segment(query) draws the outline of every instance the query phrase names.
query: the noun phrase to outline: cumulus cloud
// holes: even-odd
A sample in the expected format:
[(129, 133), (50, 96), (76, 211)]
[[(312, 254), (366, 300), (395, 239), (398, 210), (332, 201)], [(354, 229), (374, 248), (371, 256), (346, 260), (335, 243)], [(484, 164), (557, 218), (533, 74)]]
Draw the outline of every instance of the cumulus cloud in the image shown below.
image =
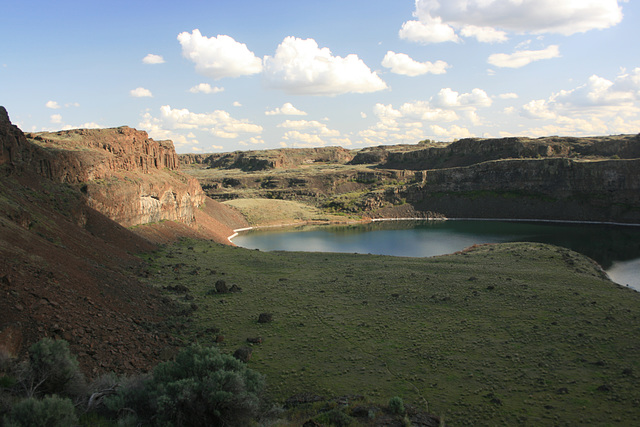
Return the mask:
[(517, 51), (512, 54), (504, 54), (502, 53), (490, 55), (487, 62), (495, 66), (505, 68), (520, 68), (529, 64), (532, 62), (546, 59), (550, 59), (560, 57), (559, 47), (556, 45), (551, 45), (546, 48), (541, 50), (527, 50)]
[(313, 120), (314, 121), (300, 120), (293, 121), (291, 120), (287, 120), (277, 126), (280, 127), (289, 129), (304, 130), (314, 130), (318, 135), (325, 136), (332, 136), (336, 137), (340, 135), (340, 131), (329, 129), (327, 125), (323, 123)]
[(624, 73), (620, 75), (613, 81), (594, 75), (591, 76), (586, 83), (574, 89), (561, 91), (552, 97), (552, 101), (565, 107), (584, 108), (626, 107), (631, 108), (640, 100), (640, 68), (636, 68), (630, 73)]
[(50, 119), (51, 123), (57, 124), (61, 124), (62, 122), (62, 116), (59, 114), (54, 114), (50, 116)]
[(278, 47), (274, 56), (264, 56), (264, 77), (268, 86), (286, 91), (287, 93), (303, 95), (320, 95), (331, 96), (348, 93), (366, 93), (379, 91), (387, 88), (386, 83), (374, 72), (355, 54), (350, 54), (345, 57), (333, 56), (328, 48), (320, 48), (315, 40), (286, 37)]
[(460, 41), (459, 37), (455, 34), (455, 30), (448, 24), (443, 24), (442, 19), (438, 17), (434, 18), (430, 16), (425, 16), (423, 20), (413, 20), (405, 22), (399, 32), (400, 38), (406, 40), (425, 44), (447, 42), (448, 41), (456, 42)]
[(262, 72), (262, 60), (254, 55), (245, 44), (235, 41), (232, 37), (225, 35), (220, 35), (210, 38), (202, 35), (198, 29), (194, 29), (191, 33), (185, 32), (180, 33), (177, 38), (181, 45), (183, 56), (193, 62), (198, 73), (217, 80), (226, 77), (236, 77), (256, 74)]
[(233, 104), (234, 107), (242, 107), (242, 104), (240, 102), (236, 101), (234, 101)]
[(383, 67), (390, 68), (393, 73), (410, 76), (417, 76), (429, 73), (436, 74), (446, 74), (446, 69), (450, 66), (445, 61), (439, 60), (434, 63), (428, 61), (426, 62), (420, 62), (416, 61), (404, 53), (396, 53), (392, 51), (388, 51), (382, 62)]
[(430, 128), (433, 133), (438, 137), (444, 139), (456, 139), (469, 138), (474, 136), (468, 129), (457, 125), (453, 125), (448, 129), (438, 125), (431, 125)]
[(210, 84), (206, 83), (201, 83), (189, 89), (189, 92), (194, 93), (214, 94), (217, 93), (224, 91), (224, 88), (220, 87), (212, 87)]
[(518, 94), (514, 93), (502, 93), (504, 94), (499, 94), (498, 97), (500, 99), (516, 99), (519, 97)]
[(463, 37), (472, 38), (470, 37), (476, 38), (476, 40), (483, 43), (487, 43), (504, 42), (508, 40), (507, 33), (496, 29), (491, 27), (480, 27), (473, 25), (466, 25), (461, 29), (460, 33)]
[(196, 113), (192, 112), (187, 109), (172, 109), (169, 105), (161, 106), (161, 117), (164, 123), (173, 129), (192, 129), (207, 130), (214, 135), (223, 138), (237, 138), (240, 133), (260, 133), (264, 130), (261, 126), (250, 123), (246, 120), (239, 120), (232, 117), (228, 112), (221, 110), (217, 110), (210, 113)]
[(130, 95), (133, 97), (151, 97), (153, 96), (150, 90), (147, 89), (142, 87), (137, 88), (130, 91)]
[(142, 60), (143, 63), (148, 64), (161, 64), (165, 62), (164, 58), (162, 56), (154, 54), (147, 54)]
[(477, 88), (473, 89), (471, 93), (465, 93), (461, 94), (449, 88), (445, 88), (440, 90), (433, 100), (435, 105), (442, 107), (455, 107), (474, 106), (487, 107), (491, 105), (492, 101), (485, 91)]
[(565, 134), (582, 135), (626, 133), (637, 133), (637, 125), (640, 121), (640, 67), (628, 73), (623, 70), (613, 81), (593, 74), (584, 84), (572, 89), (562, 90), (553, 94), (546, 99), (531, 100), (523, 105), (520, 109), (520, 116), (541, 121), (551, 122), (530, 130), (529, 133), (533, 135)]
[(596, 29), (604, 29), (618, 24), (623, 18), (620, 3), (627, 0), (575, 0), (569, 1), (535, 0), (416, 0), (414, 15), (417, 19), (404, 22), (399, 34), (401, 38), (420, 43), (434, 43), (459, 40), (458, 34), (463, 37), (473, 37), (482, 42), (501, 42), (506, 40), (508, 32), (520, 34), (541, 34), (552, 33), (570, 35)]
[(281, 107), (275, 108), (274, 110), (266, 111), (264, 115), (298, 115), (305, 116), (308, 114), (305, 112), (300, 110), (295, 107), (290, 103), (286, 103)]
[(61, 107), (58, 103), (58, 102), (50, 100), (44, 105), (48, 108), (53, 109), (60, 109)]
[(103, 126), (94, 122), (87, 122), (80, 125), (75, 126), (73, 125), (66, 125), (62, 127), (62, 130), (81, 129), (98, 129), (103, 128)]

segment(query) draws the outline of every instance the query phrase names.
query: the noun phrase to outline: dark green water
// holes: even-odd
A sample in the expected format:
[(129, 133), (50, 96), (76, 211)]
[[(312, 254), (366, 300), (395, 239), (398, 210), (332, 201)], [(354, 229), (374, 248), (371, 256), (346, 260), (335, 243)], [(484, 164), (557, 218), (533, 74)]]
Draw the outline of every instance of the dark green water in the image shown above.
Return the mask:
[(232, 240), (236, 245), (251, 249), (324, 252), (363, 253), (415, 257), (426, 257), (456, 252), (474, 244), (523, 241), (547, 243), (565, 247), (587, 255), (599, 263), (615, 282), (640, 290), (640, 227), (564, 223), (490, 221), (465, 220), (461, 221), (387, 221), (345, 226), (311, 226), (244, 231)]

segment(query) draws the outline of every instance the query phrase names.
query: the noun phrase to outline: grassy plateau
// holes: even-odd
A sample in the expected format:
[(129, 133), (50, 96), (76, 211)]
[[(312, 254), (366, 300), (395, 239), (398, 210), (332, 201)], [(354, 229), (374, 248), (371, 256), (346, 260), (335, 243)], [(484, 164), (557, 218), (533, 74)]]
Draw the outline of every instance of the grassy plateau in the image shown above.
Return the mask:
[[(291, 395), (308, 392), (324, 396), (359, 394), (374, 402), (387, 402), (393, 396), (443, 418), (448, 425), (638, 425), (640, 421), (640, 321), (640, 293), (611, 283), (590, 259), (566, 249), (543, 244), (517, 243), (478, 246), (456, 254), (430, 258), (414, 258), (332, 253), (264, 252), (200, 241), (185, 240), (149, 255), (151, 285), (166, 288), (167, 296), (196, 309), (189, 317), (168, 320), (185, 341), (210, 345), (217, 341), (224, 352), (233, 353), (237, 348), (249, 346), (254, 351), (248, 366), (266, 375), (268, 397), (281, 403)], [(216, 293), (216, 281), (242, 288), (238, 293)], [(272, 322), (258, 323), (260, 313), (272, 314)], [(249, 344), (248, 339), (261, 338), (261, 343)], [(168, 290), (179, 284), (187, 288)]]

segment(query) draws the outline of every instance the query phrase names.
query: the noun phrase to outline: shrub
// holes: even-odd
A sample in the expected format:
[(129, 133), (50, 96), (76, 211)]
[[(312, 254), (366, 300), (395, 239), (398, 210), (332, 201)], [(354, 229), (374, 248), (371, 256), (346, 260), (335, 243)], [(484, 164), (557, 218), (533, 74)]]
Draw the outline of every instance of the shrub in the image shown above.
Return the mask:
[(135, 385), (123, 385), (116, 395), (106, 399), (106, 405), (113, 411), (130, 414), (134, 412), (143, 421), (152, 422), (157, 425), (194, 426), (209, 426), (243, 425), (256, 414), (260, 403), (260, 394), (265, 383), (262, 376), (247, 368), (245, 364), (228, 355), (223, 355), (214, 347), (205, 347), (194, 345), (180, 352), (174, 361), (164, 362), (156, 367), (151, 378), (140, 381)]
[(388, 403), (389, 409), (390, 411), (395, 414), (401, 415), (405, 413), (405, 410), (402, 398), (398, 396), (393, 396), (389, 401), (389, 405)]
[(63, 340), (53, 340), (49, 338), (44, 338), (31, 346), (29, 350), (29, 362), (28, 369), (24, 376), (23, 380), (28, 397), (32, 397), (36, 394), (40, 393), (45, 394), (73, 394), (73, 388), (78, 382), (82, 381), (83, 377), (79, 369), (77, 360), (70, 354), (68, 343)]
[(77, 424), (77, 419), (74, 406), (70, 399), (61, 398), (55, 395), (46, 397), (41, 400), (30, 398), (25, 399), (14, 405), (9, 415), (4, 417), (4, 425), (8, 427), (65, 427)]

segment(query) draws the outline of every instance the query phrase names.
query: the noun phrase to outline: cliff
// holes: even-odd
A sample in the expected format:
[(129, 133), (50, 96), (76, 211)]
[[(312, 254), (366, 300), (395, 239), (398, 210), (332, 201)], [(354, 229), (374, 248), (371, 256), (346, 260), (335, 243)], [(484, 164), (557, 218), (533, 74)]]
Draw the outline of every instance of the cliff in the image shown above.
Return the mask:
[[(44, 337), (62, 338), (68, 341), (81, 366), (90, 377), (106, 372), (130, 373), (143, 371), (172, 356), (179, 343), (170, 336), (162, 322), (178, 313), (177, 308), (153, 289), (141, 283), (137, 277), (149, 275), (144, 261), (130, 254), (156, 249), (155, 242), (168, 242), (183, 237), (209, 238), (225, 244), (233, 229), (247, 225), (237, 212), (206, 197), (197, 181), (182, 175), (178, 169), (178, 158), (171, 143), (152, 141), (146, 133), (125, 127), (99, 130), (80, 130), (26, 135), (11, 122), (5, 109), (0, 107), (0, 294), (0, 355), (22, 355), (31, 344)], [(141, 224), (133, 230), (123, 227)]]
[(244, 171), (256, 171), (274, 169), (291, 168), (306, 164), (321, 163), (336, 163), (343, 164), (348, 162), (355, 156), (351, 151), (340, 147), (320, 147), (322, 148), (282, 149), (251, 151), (238, 151), (230, 153), (214, 154), (185, 154), (180, 156), (181, 164), (205, 164), (212, 168), (235, 169), (240, 169)]
[(50, 133), (31, 133), (26, 135), (27, 141), (33, 144), (36, 148), (28, 163), (41, 176), (62, 183), (80, 185), (88, 200), (88, 204), (120, 224), (126, 227), (165, 220), (169, 220), (192, 224), (195, 219), (195, 211), (204, 203), (205, 195), (195, 179), (189, 179), (177, 173), (179, 166), (178, 157), (170, 141), (155, 141), (149, 138), (146, 132), (124, 127), (119, 128), (92, 130), (83, 129)]
[(401, 149), (397, 147), (376, 147), (372, 149), (362, 150), (355, 155), (352, 164), (378, 164), (380, 168), (422, 170), (466, 166), (488, 161), (504, 159), (535, 158), (616, 158), (627, 159), (640, 158), (640, 135), (621, 135), (613, 136), (582, 138), (553, 136), (533, 139), (524, 137), (516, 137), (493, 139), (472, 138), (462, 139), (449, 144), (434, 143), (406, 146)]

